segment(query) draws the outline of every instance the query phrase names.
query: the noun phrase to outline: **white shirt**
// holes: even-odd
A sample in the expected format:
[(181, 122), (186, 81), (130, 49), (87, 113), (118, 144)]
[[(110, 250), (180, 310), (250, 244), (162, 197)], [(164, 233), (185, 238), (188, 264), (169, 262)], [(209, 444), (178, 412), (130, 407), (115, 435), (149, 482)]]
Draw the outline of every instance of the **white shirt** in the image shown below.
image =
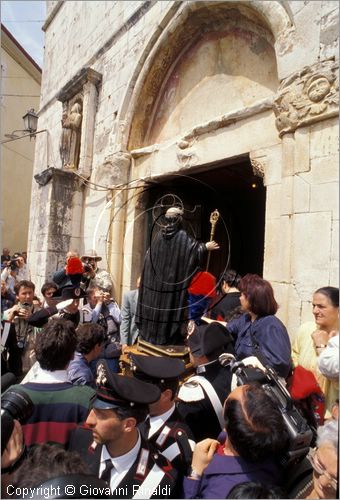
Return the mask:
[(327, 346), (320, 354), (318, 358), (318, 366), (321, 373), (326, 377), (332, 379), (337, 379), (339, 376), (339, 334), (329, 339)]
[(106, 446), (107, 445), (103, 445), (101, 453), (100, 465), (99, 472), (99, 478), (103, 472), (105, 468), (105, 460), (110, 459), (113, 465), (113, 469), (111, 470), (110, 487), (112, 491), (117, 488), (122, 480), (125, 476), (136, 460), (141, 446), (141, 437), (138, 431), (138, 439), (136, 445), (127, 453), (121, 456), (112, 458), (109, 453)]
[(36, 361), (20, 384), (24, 384), (28, 382), (39, 383), (59, 383), (68, 382), (67, 370), (63, 370), (49, 371), (41, 368), (40, 364)]
[(175, 409), (175, 405), (174, 403), (170, 410), (169, 410), (164, 413), (160, 415), (155, 416), (151, 416), (149, 417), (150, 421), (150, 428), (148, 436), (148, 438), (152, 437), (164, 424), (170, 416), (171, 416)]

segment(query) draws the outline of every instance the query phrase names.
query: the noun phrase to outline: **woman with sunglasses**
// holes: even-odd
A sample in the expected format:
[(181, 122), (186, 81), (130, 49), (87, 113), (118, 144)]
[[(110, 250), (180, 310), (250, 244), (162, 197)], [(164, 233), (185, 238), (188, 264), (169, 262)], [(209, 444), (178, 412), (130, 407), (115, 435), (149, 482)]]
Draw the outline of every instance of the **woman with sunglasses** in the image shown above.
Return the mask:
[(339, 497), (338, 492), (338, 421), (333, 419), (328, 421), (325, 425), (318, 428), (317, 446), (308, 453), (307, 457), (311, 464), (313, 469), (313, 476), (304, 487), (292, 498), (317, 499), (333, 499)]

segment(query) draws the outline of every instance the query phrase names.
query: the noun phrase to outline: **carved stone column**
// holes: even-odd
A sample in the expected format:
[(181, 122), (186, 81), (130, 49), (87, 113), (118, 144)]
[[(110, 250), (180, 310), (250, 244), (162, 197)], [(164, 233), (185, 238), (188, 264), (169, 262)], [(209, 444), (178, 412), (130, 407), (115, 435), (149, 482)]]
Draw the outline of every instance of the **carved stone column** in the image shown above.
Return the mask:
[(82, 182), (73, 172), (51, 167), (36, 175), (35, 180), (39, 184), (38, 193), (39, 201), (34, 218), (36, 222), (31, 234), (30, 251), (37, 256), (32, 267), (33, 280), (38, 290), (46, 279), (52, 278), (53, 272), (64, 266), (66, 252), (71, 248), (79, 248), (81, 233), (81, 220), (74, 217), (75, 207), (81, 203), (83, 190)]
[(109, 255), (110, 271), (113, 280), (116, 300), (121, 300), (121, 285), (122, 281), (124, 252), (123, 250), (126, 219), (127, 215), (127, 199), (131, 194), (128, 181), (130, 172), (131, 158), (130, 154), (125, 152), (120, 151), (106, 157), (103, 164), (98, 167), (95, 172), (95, 183), (112, 189), (107, 193), (107, 201), (111, 199), (110, 216), (110, 229), (108, 239), (107, 255)]
[(132, 184), (135, 188), (129, 192), (127, 200), (126, 213), (126, 219), (124, 240), (123, 253), (123, 265), (122, 288), (122, 292), (135, 288), (137, 279), (141, 272), (143, 265), (146, 229), (145, 226), (147, 219), (145, 216), (146, 204), (147, 198), (145, 192), (146, 185), (142, 180)]

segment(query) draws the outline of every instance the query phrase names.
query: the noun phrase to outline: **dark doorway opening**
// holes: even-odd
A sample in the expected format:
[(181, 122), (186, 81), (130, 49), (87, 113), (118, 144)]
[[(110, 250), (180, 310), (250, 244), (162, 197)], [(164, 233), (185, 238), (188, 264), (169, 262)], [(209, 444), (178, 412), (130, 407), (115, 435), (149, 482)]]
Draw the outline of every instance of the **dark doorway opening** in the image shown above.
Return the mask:
[[(148, 190), (148, 208), (152, 207), (164, 194), (171, 193), (177, 195), (182, 201), (185, 209), (184, 226), (196, 239), (203, 241), (210, 241), (211, 226), (209, 221), (211, 212), (217, 208), (220, 213), (220, 218), (217, 224), (214, 239), (220, 244), (221, 250), (211, 253), (209, 271), (218, 277), (226, 267), (235, 269), (242, 275), (249, 273), (256, 273), (262, 276), (263, 268), (265, 212), (266, 189), (263, 185), (262, 179), (254, 175), (249, 159), (242, 159), (236, 162), (211, 166), (207, 169), (188, 174), (179, 174), (163, 178), (156, 184)], [(152, 223), (152, 210), (149, 211), (148, 232), (146, 246), (148, 246)]]

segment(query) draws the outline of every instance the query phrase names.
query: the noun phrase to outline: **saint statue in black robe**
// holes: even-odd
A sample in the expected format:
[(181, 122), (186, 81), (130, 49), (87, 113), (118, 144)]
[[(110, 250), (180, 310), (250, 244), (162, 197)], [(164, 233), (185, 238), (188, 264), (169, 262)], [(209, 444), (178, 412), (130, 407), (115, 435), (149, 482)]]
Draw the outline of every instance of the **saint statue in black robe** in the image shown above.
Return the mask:
[(182, 210), (176, 207), (172, 207), (165, 213), (165, 222), (152, 242), (145, 259), (139, 292), (136, 317), (136, 323), (139, 329), (141, 339), (156, 345), (184, 344), (184, 337), (180, 334), (188, 317), (187, 289), (193, 277), (203, 264), (204, 257), (207, 251), (219, 248), (215, 242), (199, 243), (182, 228)]

